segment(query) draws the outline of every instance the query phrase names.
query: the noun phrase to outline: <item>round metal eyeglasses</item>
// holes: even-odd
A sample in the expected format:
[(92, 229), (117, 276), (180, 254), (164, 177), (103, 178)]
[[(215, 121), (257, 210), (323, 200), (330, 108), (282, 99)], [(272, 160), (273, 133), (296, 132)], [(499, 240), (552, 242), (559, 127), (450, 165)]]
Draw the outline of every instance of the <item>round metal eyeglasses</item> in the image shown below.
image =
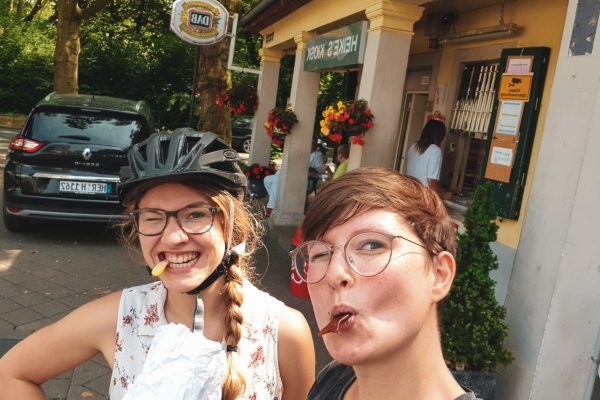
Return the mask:
[(182, 230), (189, 234), (196, 235), (204, 233), (210, 230), (214, 222), (214, 216), (220, 210), (202, 203), (200, 204), (192, 204), (177, 210), (172, 211), (168, 211), (156, 208), (144, 208), (135, 210), (129, 214), (138, 233), (145, 236), (156, 236), (163, 233), (170, 217), (175, 217), (177, 223)]
[[(343, 245), (329, 245), (317, 240), (308, 241), (303, 243), (290, 253), (292, 258), (292, 264), (300, 278), (309, 284), (318, 283), (324, 278), (332, 257), (334, 247), (342, 247), (347, 263), (356, 274), (367, 277), (372, 277), (384, 271), (390, 262), (392, 255), (392, 243), (394, 239), (401, 239), (425, 249), (429, 255), (436, 255), (426, 247), (401, 235), (391, 235), (378, 232), (363, 232), (352, 237)], [(408, 249), (400, 248), (400, 254), (406, 254)]]

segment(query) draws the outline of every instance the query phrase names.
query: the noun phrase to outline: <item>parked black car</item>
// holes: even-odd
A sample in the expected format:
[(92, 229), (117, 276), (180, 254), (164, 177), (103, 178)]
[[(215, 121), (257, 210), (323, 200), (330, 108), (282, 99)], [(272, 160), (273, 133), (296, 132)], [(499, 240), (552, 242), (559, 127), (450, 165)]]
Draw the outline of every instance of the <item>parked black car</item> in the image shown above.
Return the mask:
[(232, 118), (232, 147), (241, 152), (250, 153), (252, 132), (253, 118), (250, 116), (236, 116)]
[(66, 220), (96, 222), (112, 222), (121, 219), (122, 209), (118, 201), (116, 186), (119, 181), (118, 173), (121, 167), (127, 164), (126, 154), (131, 145), (148, 137), (152, 132), (152, 121), (148, 106), (142, 101), (134, 101), (110, 97), (89, 95), (63, 95), (51, 93), (38, 103), (30, 113), (22, 130), (10, 143), (4, 171), (3, 216), (5, 226), (11, 231), (22, 230), (30, 220)]

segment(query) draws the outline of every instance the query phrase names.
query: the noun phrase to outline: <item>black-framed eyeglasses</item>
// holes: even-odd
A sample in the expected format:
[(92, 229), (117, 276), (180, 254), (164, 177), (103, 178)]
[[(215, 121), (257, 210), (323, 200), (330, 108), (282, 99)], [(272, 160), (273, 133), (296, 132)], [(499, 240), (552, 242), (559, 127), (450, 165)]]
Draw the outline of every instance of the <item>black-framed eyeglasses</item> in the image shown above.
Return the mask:
[(180, 209), (172, 211), (168, 211), (156, 208), (144, 208), (135, 210), (129, 214), (138, 233), (145, 236), (156, 236), (163, 233), (170, 217), (174, 217), (182, 230), (189, 234), (196, 235), (204, 233), (210, 230), (214, 222), (214, 216), (219, 210), (218, 208), (209, 206), (203, 203), (198, 203), (189, 205)]
[[(425, 249), (429, 255), (437, 255), (426, 247), (401, 235), (391, 235), (378, 232), (362, 232), (352, 237), (343, 245), (329, 245), (317, 240), (308, 241), (303, 243), (290, 253), (292, 258), (292, 264), (300, 278), (309, 284), (318, 283), (324, 278), (332, 257), (333, 247), (341, 247), (349, 266), (356, 274), (367, 277), (372, 277), (384, 271), (390, 262), (392, 255), (392, 243), (394, 239), (401, 239)], [(405, 254), (408, 249), (400, 248), (400, 254)]]

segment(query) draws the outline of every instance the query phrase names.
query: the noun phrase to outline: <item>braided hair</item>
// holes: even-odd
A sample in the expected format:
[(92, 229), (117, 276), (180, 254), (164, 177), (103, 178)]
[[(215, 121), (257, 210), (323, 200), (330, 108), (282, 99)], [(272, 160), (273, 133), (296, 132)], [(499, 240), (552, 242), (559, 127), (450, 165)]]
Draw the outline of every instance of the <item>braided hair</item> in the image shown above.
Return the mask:
[[(222, 384), (222, 400), (236, 400), (245, 390), (246, 384), (245, 379), (236, 362), (236, 351), (231, 351), (236, 349), (242, 337), (242, 331), (243, 315), (241, 309), (243, 298), (242, 287), (244, 280), (250, 278), (253, 272), (251, 256), (261, 244), (260, 239), (262, 227), (241, 200), (222, 189), (192, 182), (185, 182), (184, 184), (193, 188), (211, 199), (221, 210), (224, 238), (227, 243), (227, 234), (230, 230), (230, 205), (233, 204), (233, 232), (230, 245), (232, 248), (245, 242), (245, 249), (242, 253), (228, 254), (227, 270), (225, 274), (225, 283), (222, 290), (226, 311), (224, 318), (224, 336), (227, 347), (227, 360), (228, 366), (227, 373)], [(137, 242), (137, 233), (132, 221), (128, 220), (116, 226), (119, 230), (121, 242), (129, 248), (134, 248)], [(126, 204), (125, 214), (127, 215), (136, 208), (137, 204), (143, 193), (140, 193), (137, 199), (132, 199), (132, 204)]]

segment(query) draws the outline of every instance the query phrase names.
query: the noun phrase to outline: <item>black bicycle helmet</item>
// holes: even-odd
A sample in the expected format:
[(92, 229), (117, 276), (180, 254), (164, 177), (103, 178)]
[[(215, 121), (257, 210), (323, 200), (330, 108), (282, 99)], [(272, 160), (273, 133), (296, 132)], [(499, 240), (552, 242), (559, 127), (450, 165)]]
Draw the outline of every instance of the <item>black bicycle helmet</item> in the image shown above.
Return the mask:
[(155, 133), (145, 140), (132, 146), (128, 153), (129, 166), (121, 168), (120, 176), (121, 182), (118, 186), (118, 193), (120, 201), (123, 205), (134, 192), (138, 193), (163, 182), (177, 182), (193, 180), (195, 182), (219, 186), (238, 197), (243, 197), (247, 184), (247, 180), (238, 164), (239, 158), (237, 152), (232, 149), (215, 134), (210, 132), (201, 132), (188, 128), (180, 128), (171, 133), (167, 132)]

